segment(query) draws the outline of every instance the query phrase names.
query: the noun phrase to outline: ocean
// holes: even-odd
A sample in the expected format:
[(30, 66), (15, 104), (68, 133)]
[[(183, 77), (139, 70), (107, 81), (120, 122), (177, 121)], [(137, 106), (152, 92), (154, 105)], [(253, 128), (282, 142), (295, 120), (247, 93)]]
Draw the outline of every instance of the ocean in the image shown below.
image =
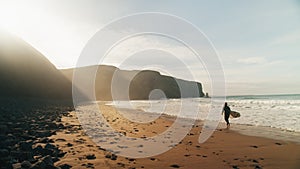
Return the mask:
[(232, 123), (245, 124), (253, 125), (258, 126), (263, 126), (277, 128), (292, 131), (300, 132), (300, 94), (292, 94), (290, 95), (270, 95), (248, 96), (231, 96), (227, 97), (228, 102), (232, 109), (241, 112), (242, 116), (236, 119), (232, 119)]
[[(254, 126), (261, 126), (275, 128), (288, 131), (296, 132), (300, 132), (300, 94), (292, 94), (288, 95), (258, 95), (236, 96), (227, 96), (226, 100), (231, 109), (240, 113), (242, 117), (236, 118), (231, 118), (230, 122), (234, 124), (240, 124)], [(137, 110), (146, 112), (157, 113), (157, 115), (163, 114), (162, 113), (173, 116), (178, 116), (186, 118), (193, 118), (203, 120), (207, 119), (209, 110), (211, 110), (212, 106), (210, 98), (189, 98), (187, 99), (179, 99), (157, 100), (145, 101), (147, 100), (130, 101), (130, 103), (123, 101), (117, 101), (107, 104), (112, 104), (118, 108), (130, 109), (133, 111)], [(188, 114), (195, 110), (195, 104), (198, 113), (196, 116), (194, 113)], [(221, 115), (221, 109), (219, 121), (223, 123), (224, 121)], [(184, 107), (184, 113), (179, 113), (182, 111), (182, 107)]]

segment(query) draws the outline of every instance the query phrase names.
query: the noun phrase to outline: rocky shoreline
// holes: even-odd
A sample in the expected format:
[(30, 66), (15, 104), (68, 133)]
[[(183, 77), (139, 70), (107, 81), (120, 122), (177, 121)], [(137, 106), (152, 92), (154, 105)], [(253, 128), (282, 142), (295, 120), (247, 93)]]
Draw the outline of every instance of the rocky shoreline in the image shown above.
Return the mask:
[[(138, 158), (132, 158), (124, 157), (117, 153), (114, 154), (104, 147), (104, 143), (96, 144), (82, 128), (76, 113), (71, 105), (59, 103), (59, 104), (35, 102), (20, 103), (16, 102), (4, 103), (0, 98), (0, 169), (42, 169), (95, 168), (107, 169), (116, 168), (186, 168), (190, 169), (197, 168), (263, 168), (299, 168), (299, 153), (300, 147), (298, 143), (253, 136), (242, 135), (221, 125), (205, 143), (199, 144), (198, 139), (202, 129), (203, 125), (200, 121), (196, 123), (191, 130), (181, 142), (167, 152), (152, 157)], [(172, 117), (161, 117), (152, 122), (143, 124), (131, 122), (122, 117), (114, 107), (100, 103), (99, 107), (107, 121), (114, 129), (125, 134), (129, 137), (142, 138), (149, 138), (165, 131), (173, 124), (174, 120)], [(146, 151), (144, 144), (138, 147), (143, 147), (141, 152)], [(113, 142), (107, 142), (110, 144), (116, 144)], [(129, 147), (122, 147), (124, 150)]]
[(60, 168), (71, 168), (65, 165), (54, 166), (54, 163), (64, 156), (66, 152), (64, 152), (54, 145), (54, 140), (47, 138), (56, 134), (56, 132), (67, 128), (61, 122), (62, 116), (68, 116), (69, 112), (73, 110), (72, 106), (59, 105), (46, 103), (44, 104), (34, 104), (30, 101), (23, 102), (13, 101), (7, 101), (5, 102), (1, 102), (0, 111), (1, 118), (0, 119), (0, 169), (13, 169), (24, 168), (32, 169), (47, 168), (51, 169)]

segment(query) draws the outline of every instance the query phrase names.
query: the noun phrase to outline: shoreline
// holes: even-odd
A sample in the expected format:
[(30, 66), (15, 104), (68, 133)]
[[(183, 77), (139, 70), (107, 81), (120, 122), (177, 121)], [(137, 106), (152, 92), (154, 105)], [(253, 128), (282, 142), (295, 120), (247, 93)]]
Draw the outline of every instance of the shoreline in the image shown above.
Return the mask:
[[(231, 130), (235, 131), (241, 134), (249, 136), (253, 136), (265, 138), (274, 139), (275, 137), (279, 140), (284, 141), (288, 141), (300, 144), (300, 132), (296, 131), (292, 131), (285, 129), (278, 128), (269, 126), (257, 126), (249, 124), (231, 123)], [(174, 121), (177, 118), (191, 120), (195, 120), (193, 119), (182, 117), (178, 117), (174, 115), (165, 114), (165, 113), (160, 114), (153, 112), (146, 112), (142, 110), (141, 110), (143, 113), (151, 115), (157, 116), (161, 115), (162, 118), (166, 118), (166, 119)], [(215, 130), (221, 129), (222, 127), (226, 126), (226, 125), (223, 118), (223, 116), (219, 122), (219, 124)], [(98, 102), (100, 101), (96, 102), (99, 104), (103, 104), (106, 106), (110, 106), (114, 107), (114, 105), (109, 102)], [(206, 120), (196, 119), (194, 123), (202, 124)], [(119, 108), (118, 109), (118, 110), (122, 110), (122, 109), (130, 111), (136, 111), (135, 109)]]
[[(209, 139), (203, 144), (198, 144), (198, 138), (202, 128), (201, 122), (198, 120), (189, 133), (182, 141), (167, 152), (148, 158), (126, 158), (110, 152), (100, 145), (95, 144), (85, 133), (76, 116), (76, 112), (71, 112), (69, 116), (64, 116), (62, 119), (66, 126), (66, 130), (60, 132), (50, 137), (60, 149), (67, 154), (54, 164), (57, 166), (68, 165), (74, 168), (156, 168), (204, 168), (281, 168), (285, 168), (296, 169), (300, 164), (300, 144), (293, 142), (241, 134), (232, 127), (228, 130), (221, 124)], [(140, 124), (128, 123), (121, 119), (114, 108), (110, 106), (102, 105), (99, 107), (105, 112), (104, 116), (109, 120), (111, 125), (117, 130), (121, 130), (131, 137), (150, 137), (156, 134), (165, 131), (171, 125), (174, 118), (167, 115), (164, 115), (151, 124)], [(60, 141), (62, 137), (66, 141)]]
[[(240, 134), (248, 136), (252, 136), (277, 140), (284, 141), (286, 141), (295, 143), (300, 144), (300, 132), (287, 130), (273, 127), (265, 126), (256, 126), (247, 124), (243, 124), (231, 123), (230, 130), (234, 131)], [(226, 124), (222, 118), (217, 127), (215, 131), (217, 130), (226, 128)], [(165, 118), (169, 120), (175, 120), (177, 116), (174, 116), (166, 114), (162, 114), (162, 118)], [(205, 120), (195, 120), (195, 123), (203, 125), (204, 121)], [(185, 119), (190, 119), (188, 118), (184, 118), (180, 117), (178, 118)], [(276, 139), (273, 138), (277, 137), (276, 138)]]
[(295, 143), (300, 144), (300, 132), (286, 130), (273, 127), (262, 126), (258, 126), (242, 124), (231, 124), (231, 130), (235, 131), (243, 135), (260, 137), (265, 138), (272, 139), (276, 138), (276, 140), (291, 142)]

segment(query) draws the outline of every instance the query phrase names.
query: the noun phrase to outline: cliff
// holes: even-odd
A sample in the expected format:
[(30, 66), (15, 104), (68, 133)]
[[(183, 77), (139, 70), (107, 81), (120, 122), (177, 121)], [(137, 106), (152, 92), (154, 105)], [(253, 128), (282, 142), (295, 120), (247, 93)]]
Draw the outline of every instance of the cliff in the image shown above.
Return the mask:
[[(69, 69), (59, 70), (38, 51), (21, 39), (7, 33), (0, 31), (0, 97), (9, 98), (30, 98), (62, 100), (72, 100), (72, 78), (74, 69)], [(168, 98), (172, 98), (203, 97), (202, 87), (201, 83), (183, 80), (168, 76), (162, 75), (158, 72), (149, 70), (145, 70), (141, 71), (137, 70), (121, 70), (112, 66), (101, 65), (99, 66), (90, 66), (79, 68), (76, 70), (83, 72), (82, 81), (85, 81), (85, 77), (91, 72), (96, 69), (98, 69), (95, 80), (95, 91), (97, 100), (112, 100), (112, 91), (114, 91), (114, 99), (123, 100), (129, 97), (130, 99), (141, 100), (149, 99), (149, 96), (153, 90), (158, 89)], [(156, 94), (152, 99), (159, 99), (164, 96), (160, 94)], [(180, 87), (187, 89), (183, 94), (180, 90)], [(196, 87), (199, 91), (195, 92)], [(80, 91), (84, 91), (83, 87)]]
[[(141, 71), (137, 70), (121, 70), (113, 66), (101, 65), (99, 66), (92, 66), (77, 68), (77, 71), (85, 72), (87, 74), (93, 72), (92, 70), (98, 69), (97, 70), (95, 81), (95, 91), (97, 100), (112, 100), (112, 95), (111, 91), (114, 91), (114, 99), (123, 100), (128, 97), (133, 100), (145, 100), (149, 99), (149, 95), (153, 90), (158, 89), (162, 91), (167, 98), (177, 98), (200, 97), (204, 96), (201, 83), (192, 81), (188, 81), (179, 79), (169, 76), (161, 75), (158, 71), (145, 70)], [(63, 69), (62, 72), (68, 79), (72, 80), (73, 73), (74, 69)], [(186, 92), (180, 92), (180, 85), (184, 90)], [(162, 97), (162, 95), (158, 95), (154, 98), (158, 99)], [(127, 85), (130, 88), (126, 89)], [(196, 89), (199, 92), (195, 92)]]

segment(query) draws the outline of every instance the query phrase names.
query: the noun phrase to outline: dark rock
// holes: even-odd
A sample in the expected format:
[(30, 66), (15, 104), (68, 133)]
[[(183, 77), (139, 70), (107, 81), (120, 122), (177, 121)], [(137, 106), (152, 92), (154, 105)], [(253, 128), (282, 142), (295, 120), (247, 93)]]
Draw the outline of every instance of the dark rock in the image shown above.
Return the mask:
[(32, 144), (33, 146), (32, 141), (23, 141), (19, 143), (19, 146), (20, 150), (27, 151), (32, 151)]
[(43, 150), (42, 146), (40, 145), (38, 145), (38, 146), (33, 149), (33, 150), (35, 153), (36, 154), (41, 154)]
[(59, 159), (58, 157), (52, 157), (53, 164), (54, 163), (56, 162), (60, 160)]
[(9, 155), (9, 151), (6, 149), (0, 149), (0, 157), (7, 157)]
[(8, 129), (7, 125), (0, 125), (0, 135), (6, 135), (6, 134), (8, 130)]
[(117, 160), (117, 156), (114, 154), (112, 154), (111, 159), (112, 160)]
[(119, 163), (121, 162), (117, 163), (117, 165), (123, 168), (125, 167), (125, 164), (123, 163)]
[(45, 146), (45, 147), (41, 152), (42, 155), (50, 155), (54, 157), (57, 157), (60, 152), (60, 150), (58, 150), (58, 149), (55, 145), (47, 143)]
[[(24, 168), (41, 169), (58, 169), (53, 164), (66, 154), (51, 143), (53, 140), (46, 137), (55, 134), (55, 130), (58, 130), (59, 124), (57, 126), (56, 122), (61, 118), (63, 113), (62, 109), (57, 107), (53, 109), (48, 106), (43, 105), (43, 109), (36, 109), (32, 107), (28, 108), (24, 107), (21, 108), (19, 104), (13, 105), (6, 109), (1, 106), (0, 107), (0, 169), (4, 168), (7, 169), (19, 168), (26, 169)], [(44, 148), (40, 144), (39, 146), (33, 145), (37, 143), (44, 143), (46, 144)]]
[(85, 157), (89, 160), (97, 159), (96, 158), (96, 156), (94, 154), (90, 154)]
[[(57, 129), (58, 127), (59, 126), (55, 123), (48, 123), (47, 126), (48, 129)], [(45, 125), (45, 127), (46, 127), (46, 126)]]
[(18, 143), (19, 140), (18, 140), (14, 138), (9, 138), (3, 137), (5, 138), (0, 138), (1, 142), (0, 140), (0, 148), (3, 149), (1, 148), (7, 149), (7, 148), (12, 146)]
[(68, 164), (63, 164), (59, 166), (61, 169), (68, 169), (72, 168), (72, 166)]
[(42, 162), (43, 162), (47, 165), (53, 165), (54, 164), (51, 156), (48, 155), (42, 158)]
[(47, 143), (45, 146), (46, 149), (57, 149), (55, 145)]
[(171, 166), (170, 164), (170, 167), (175, 168), (180, 168), (180, 166), (176, 164), (172, 164)]
[(21, 163), (21, 167), (27, 169), (31, 167), (33, 165), (28, 161), (24, 161)]
[(51, 149), (43, 148), (41, 152), (39, 153), (44, 156), (48, 155), (55, 156), (55, 151)]
[(52, 131), (46, 130), (39, 130), (41, 131), (37, 131), (36, 134), (37, 137), (50, 137), (52, 135)]
[(150, 158), (151, 161), (155, 161), (157, 159), (155, 158)]
[(59, 129), (65, 129), (65, 126), (64, 125), (60, 123), (58, 126)]
[(110, 154), (106, 154), (105, 157), (106, 158), (111, 158), (111, 155)]
[(74, 145), (70, 143), (65, 144), (69, 147), (72, 147)]
[(29, 131), (24, 131), (26, 132), (21, 134), (22, 139), (27, 140), (33, 139), (36, 137), (31, 135), (30, 136), (27, 132)]
[(30, 161), (33, 160), (33, 153), (29, 151), (16, 151), (14, 150), (10, 152), (10, 156), (14, 157), (14, 158), (19, 160), (17, 161), (21, 161), (28, 160)]
[(257, 169), (261, 169), (263, 168), (258, 165), (254, 165), (256, 166), (253, 168)]
[(67, 152), (59, 151), (57, 155), (57, 157), (63, 157), (66, 153)]
[(60, 168), (53, 165), (46, 165), (46, 168), (44, 169), (60, 169)]
[(127, 159), (132, 162), (136, 160), (132, 158), (129, 158), (131, 159)]

